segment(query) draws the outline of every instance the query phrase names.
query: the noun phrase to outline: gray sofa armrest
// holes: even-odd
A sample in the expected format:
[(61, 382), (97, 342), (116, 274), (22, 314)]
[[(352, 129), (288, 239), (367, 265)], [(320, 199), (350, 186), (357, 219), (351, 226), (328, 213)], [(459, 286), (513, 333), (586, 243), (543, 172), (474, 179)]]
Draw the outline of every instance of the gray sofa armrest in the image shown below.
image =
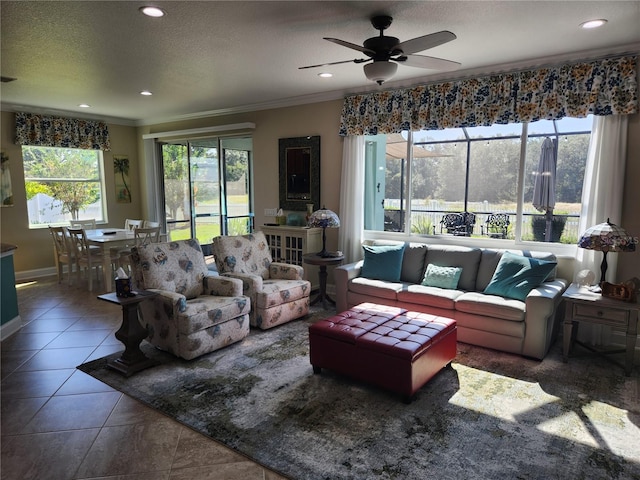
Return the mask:
[(526, 307), (525, 332), (523, 343), (522, 355), (538, 359), (543, 359), (547, 353), (557, 332), (557, 311), (562, 299), (562, 295), (570, 283), (564, 279), (556, 279), (549, 282), (545, 282), (531, 291), (525, 300)]
[(351, 279), (359, 276), (363, 264), (363, 260), (356, 262), (336, 267), (334, 271), (334, 278), (336, 290), (336, 312), (341, 312), (348, 309), (347, 299), (348, 283)]

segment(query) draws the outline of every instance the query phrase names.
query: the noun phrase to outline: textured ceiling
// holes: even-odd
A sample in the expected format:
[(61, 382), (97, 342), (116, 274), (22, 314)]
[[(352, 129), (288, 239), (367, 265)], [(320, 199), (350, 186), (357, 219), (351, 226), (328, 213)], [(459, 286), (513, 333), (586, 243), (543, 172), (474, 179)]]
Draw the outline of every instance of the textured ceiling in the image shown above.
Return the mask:
[[(128, 124), (147, 124), (214, 113), (231, 112), (341, 97), (349, 93), (404, 86), (454, 76), (400, 65), (396, 77), (380, 87), (365, 78), (361, 65), (349, 63), (321, 69), (298, 70), (301, 66), (363, 57), (360, 53), (326, 41), (321, 37), (334, 37), (361, 45), (365, 39), (377, 35), (369, 20), (373, 14), (390, 14), (395, 20), (385, 34), (404, 40), (446, 29), (456, 33), (457, 40), (421, 53), (460, 62), (463, 66), (456, 76), (563, 60), (640, 50), (640, 1), (489, 1), (335, 2), (153, 1), (167, 11), (165, 18), (151, 19), (137, 12), (144, 2), (132, 1), (0, 1), (1, 32), (1, 74), (18, 80), (0, 84), (2, 109), (81, 114)], [(577, 28), (582, 21), (605, 17), (609, 22), (600, 29), (587, 31)], [(335, 76), (326, 80), (316, 75), (322, 70), (330, 70)], [(154, 92), (150, 98), (138, 95), (143, 88)], [(79, 109), (80, 102), (91, 104), (91, 109)]]

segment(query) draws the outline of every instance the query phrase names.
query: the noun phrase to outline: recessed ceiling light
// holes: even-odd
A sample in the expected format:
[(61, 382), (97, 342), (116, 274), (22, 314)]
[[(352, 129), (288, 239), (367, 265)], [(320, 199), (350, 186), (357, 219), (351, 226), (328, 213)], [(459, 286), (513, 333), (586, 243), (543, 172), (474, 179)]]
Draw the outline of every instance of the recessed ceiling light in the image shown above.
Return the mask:
[(332, 73), (327, 72), (323, 72), (318, 74), (318, 76), (322, 78), (330, 78), (334, 75)]
[(139, 93), (142, 95), (147, 96), (151, 96), (152, 94), (153, 93), (147, 90), (144, 90)]
[(79, 104), (78, 107), (83, 108), (90, 108), (90, 105), (88, 104), (86, 104), (82, 103), (84, 104)]
[(143, 14), (148, 16), (157, 18), (162, 17), (166, 14), (165, 11), (160, 8), (152, 6), (144, 6), (139, 9)]
[(584, 29), (591, 29), (600, 27), (607, 23), (607, 19), (594, 19), (596, 20), (592, 20), (584, 22), (580, 24), (580, 27)]

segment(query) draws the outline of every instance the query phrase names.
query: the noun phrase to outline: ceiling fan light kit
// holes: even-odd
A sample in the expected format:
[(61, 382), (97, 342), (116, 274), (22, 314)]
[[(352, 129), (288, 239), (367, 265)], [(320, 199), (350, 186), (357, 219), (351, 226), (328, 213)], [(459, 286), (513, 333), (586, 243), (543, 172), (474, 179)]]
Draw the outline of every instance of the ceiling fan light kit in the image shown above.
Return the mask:
[(394, 76), (397, 71), (398, 64), (396, 63), (385, 61), (374, 61), (374, 62), (365, 64), (363, 68), (365, 75), (369, 80), (374, 81), (380, 85)]
[(435, 70), (453, 70), (460, 67), (460, 63), (428, 56), (415, 55), (415, 53), (442, 45), (457, 38), (452, 32), (442, 31), (414, 38), (401, 43), (398, 38), (384, 35), (384, 31), (391, 25), (393, 19), (389, 16), (374, 16), (371, 20), (372, 26), (380, 32), (379, 36), (369, 38), (364, 41), (363, 46), (335, 38), (323, 37), (327, 41), (364, 53), (368, 58), (364, 58), (299, 67), (303, 69), (346, 63), (365, 63), (364, 72), (367, 79), (374, 81), (380, 85), (392, 78), (397, 73), (398, 62), (407, 66)]

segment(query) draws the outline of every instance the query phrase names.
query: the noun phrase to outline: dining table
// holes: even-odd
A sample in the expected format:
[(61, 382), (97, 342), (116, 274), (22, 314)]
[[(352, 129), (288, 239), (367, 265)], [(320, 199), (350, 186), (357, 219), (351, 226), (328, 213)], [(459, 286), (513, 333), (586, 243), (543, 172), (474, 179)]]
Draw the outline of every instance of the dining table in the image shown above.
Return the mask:
[[(135, 235), (133, 230), (114, 228), (102, 228), (104, 229), (85, 230), (87, 240), (90, 245), (95, 245), (100, 247), (103, 258), (103, 263), (102, 267), (104, 284), (104, 288), (107, 293), (113, 291), (113, 283), (111, 265), (111, 257), (108, 251), (113, 248), (119, 248), (123, 249), (135, 245)], [(160, 241), (166, 241), (166, 234), (160, 233)]]

